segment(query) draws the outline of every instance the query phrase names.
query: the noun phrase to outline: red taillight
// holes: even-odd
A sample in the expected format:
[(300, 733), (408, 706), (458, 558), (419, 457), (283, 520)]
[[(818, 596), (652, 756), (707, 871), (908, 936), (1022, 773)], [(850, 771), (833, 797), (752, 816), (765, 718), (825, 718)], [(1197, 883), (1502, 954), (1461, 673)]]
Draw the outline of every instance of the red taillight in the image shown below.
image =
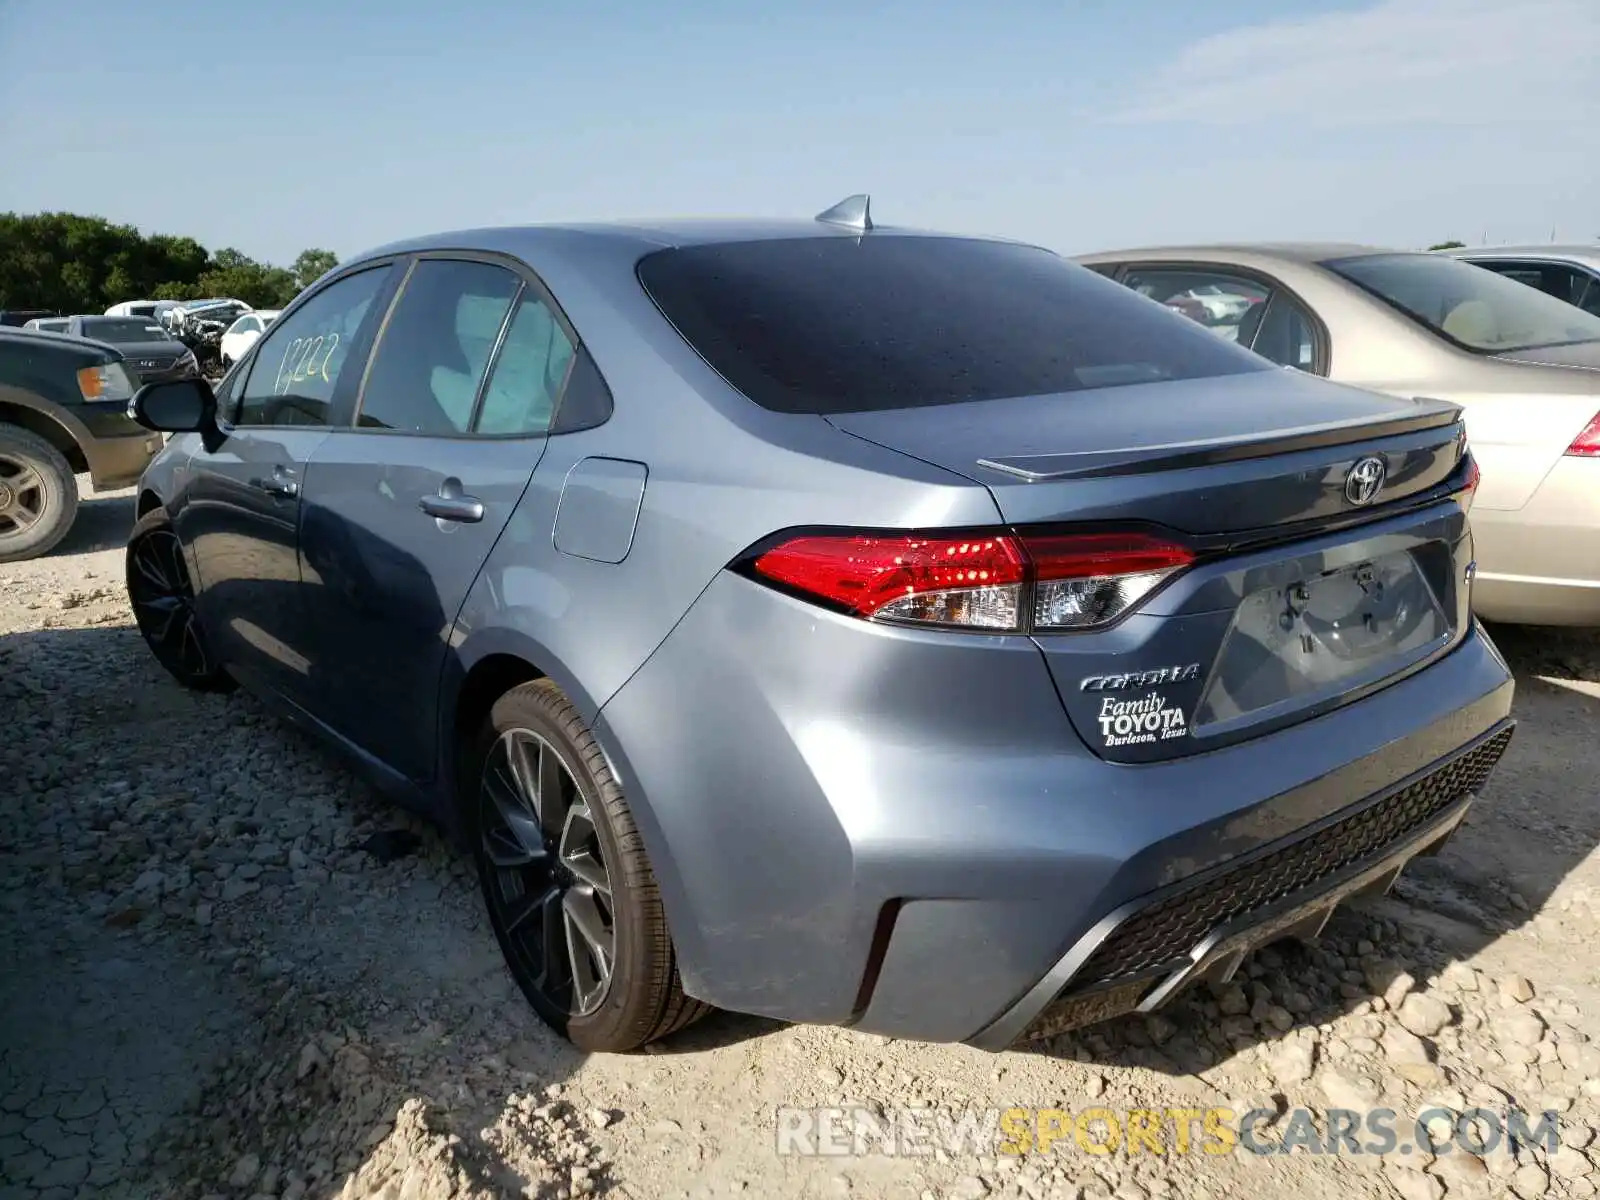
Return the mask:
[(1600, 412), (1596, 415), (1566, 450), (1565, 454), (1569, 456), (1592, 457), (1600, 457)]
[(1478, 487), (1481, 479), (1481, 472), (1475, 457), (1469, 457), (1466, 479), (1456, 497), (1463, 511), (1470, 511)]
[(1111, 622), (1141, 600), (1175, 572), (1193, 561), (1193, 552), (1176, 543), (1140, 534), (1103, 533), (1020, 537), (1007, 533), (980, 532), (971, 534), (931, 535), (814, 534), (795, 537), (760, 554), (752, 565), (756, 575), (860, 617), (922, 625), (1003, 631), (1086, 629)]

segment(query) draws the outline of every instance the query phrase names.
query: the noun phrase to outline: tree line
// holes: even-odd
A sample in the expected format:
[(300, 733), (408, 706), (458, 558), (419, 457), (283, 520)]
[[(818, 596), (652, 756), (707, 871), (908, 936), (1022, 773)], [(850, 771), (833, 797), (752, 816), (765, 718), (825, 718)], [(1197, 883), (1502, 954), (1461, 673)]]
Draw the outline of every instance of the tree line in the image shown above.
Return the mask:
[(260, 262), (231, 247), (210, 252), (193, 238), (140, 232), (134, 225), (116, 224), (99, 217), (60, 212), (24, 214), (0, 212), (0, 309), (42, 308), (68, 315), (98, 313), (124, 300), (234, 298), (260, 308), (280, 308), (338, 261), (333, 252), (318, 248), (304, 250), (289, 268)]

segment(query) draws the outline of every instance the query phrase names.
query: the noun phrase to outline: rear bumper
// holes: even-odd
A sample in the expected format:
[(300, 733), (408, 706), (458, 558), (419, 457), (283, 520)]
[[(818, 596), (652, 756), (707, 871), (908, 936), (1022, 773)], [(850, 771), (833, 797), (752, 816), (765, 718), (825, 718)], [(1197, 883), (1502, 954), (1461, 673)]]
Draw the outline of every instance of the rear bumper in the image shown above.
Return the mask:
[[(946, 635), (877, 626), (828, 614), (729, 574), (717, 578), (654, 655), (602, 709), (595, 728), (624, 787), (653, 863), (688, 992), (717, 1006), (797, 1021), (843, 1024), (896, 1037), (993, 1045), (1022, 1030), (1073, 976), (1069, 960), (1114, 913), (1139, 911), (1159, 893), (1245, 862), (1380, 800), (1503, 726), (1510, 710), (1514, 682), (1497, 650), (1477, 626), (1441, 660), (1350, 705), (1247, 742), (1164, 762), (1134, 766), (1107, 763), (1091, 754), (1069, 724), (1040, 650), (1024, 637)], [(1178, 948), (1187, 955), (1216, 932), (1208, 925)], [(1423, 837), (1432, 827), (1400, 825), (1392, 839)], [(1361, 844), (1361, 854), (1388, 854), (1393, 844)], [(1223, 916), (1258, 923), (1253, 909)], [(1445, 820), (1447, 806), (1418, 820)]]
[(1414, 857), (1437, 852), (1457, 828), (1511, 740), (1515, 723), (1507, 719), (1464, 749), (1394, 787), (1288, 839), (1125, 904), (1098, 922), (1022, 999), (970, 1041), (980, 1048), (998, 1050), (1134, 1011), (1154, 1012), (1196, 981), (1229, 981), (1248, 953), (1280, 937), (1315, 937), (1340, 904), (1363, 893), (1387, 891)]
[(1486, 619), (1510, 623), (1600, 627), (1600, 458), (1573, 457), (1561, 457), (1526, 505), (1515, 511), (1474, 509), (1471, 519), (1479, 568), (1473, 592), (1473, 608)]

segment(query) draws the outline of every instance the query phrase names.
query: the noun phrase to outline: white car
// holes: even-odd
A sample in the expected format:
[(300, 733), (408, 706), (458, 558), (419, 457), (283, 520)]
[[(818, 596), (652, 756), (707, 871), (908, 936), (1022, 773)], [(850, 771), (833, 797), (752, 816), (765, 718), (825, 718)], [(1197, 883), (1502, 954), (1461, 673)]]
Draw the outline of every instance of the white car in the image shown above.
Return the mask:
[(1241, 294), (1227, 290), (1215, 284), (1202, 284), (1189, 289), (1186, 295), (1201, 304), (1214, 322), (1236, 322), (1259, 300), (1258, 296)]
[(258, 309), (239, 316), (229, 327), (222, 337), (220, 348), (221, 363), (225, 370), (242, 357), (276, 318), (281, 310)]

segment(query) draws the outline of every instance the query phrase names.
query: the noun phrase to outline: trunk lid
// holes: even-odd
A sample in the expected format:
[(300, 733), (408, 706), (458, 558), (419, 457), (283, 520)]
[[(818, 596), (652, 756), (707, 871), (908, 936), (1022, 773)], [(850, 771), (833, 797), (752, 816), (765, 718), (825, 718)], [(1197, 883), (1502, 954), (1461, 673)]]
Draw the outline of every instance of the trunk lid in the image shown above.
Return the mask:
[(1404, 399), (1342, 386), (1286, 369), (1215, 379), (1133, 385), (1063, 395), (830, 416), (828, 420), (845, 432), (965, 476), (990, 488), (1006, 521), (1023, 523), (1136, 519), (1196, 534), (1228, 533), (1349, 515), (1355, 507), (1345, 497), (1345, 474), (1375, 447), (1385, 460), (1386, 476), (1379, 500), (1386, 505), (1436, 486), (1453, 472), (1459, 452), (1459, 406), (1442, 401)]
[[(1464, 434), (1458, 405), (1369, 393), (1286, 371), (1208, 380), (1130, 386), (1056, 396), (828, 417), (841, 430), (971, 478), (989, 488), (1006, 523), (1035, 530), (1154, 526), (1180, 535), (1197, 553), (1196, 561), (1112, 625), (1093, 630), (1035, 635), (1072, 723), (1088, 746), (1105, 759), (1133, 764), (1175, 758), (1244, 740), (1338, 707), (1419, 667), (1456, 645), (1469, 623), (1470, 540), (1464, 507), (1452, 497), (1465, 481)], [(1361, 486), (1374, 459), (1382, 467), (1375, 497)]]

